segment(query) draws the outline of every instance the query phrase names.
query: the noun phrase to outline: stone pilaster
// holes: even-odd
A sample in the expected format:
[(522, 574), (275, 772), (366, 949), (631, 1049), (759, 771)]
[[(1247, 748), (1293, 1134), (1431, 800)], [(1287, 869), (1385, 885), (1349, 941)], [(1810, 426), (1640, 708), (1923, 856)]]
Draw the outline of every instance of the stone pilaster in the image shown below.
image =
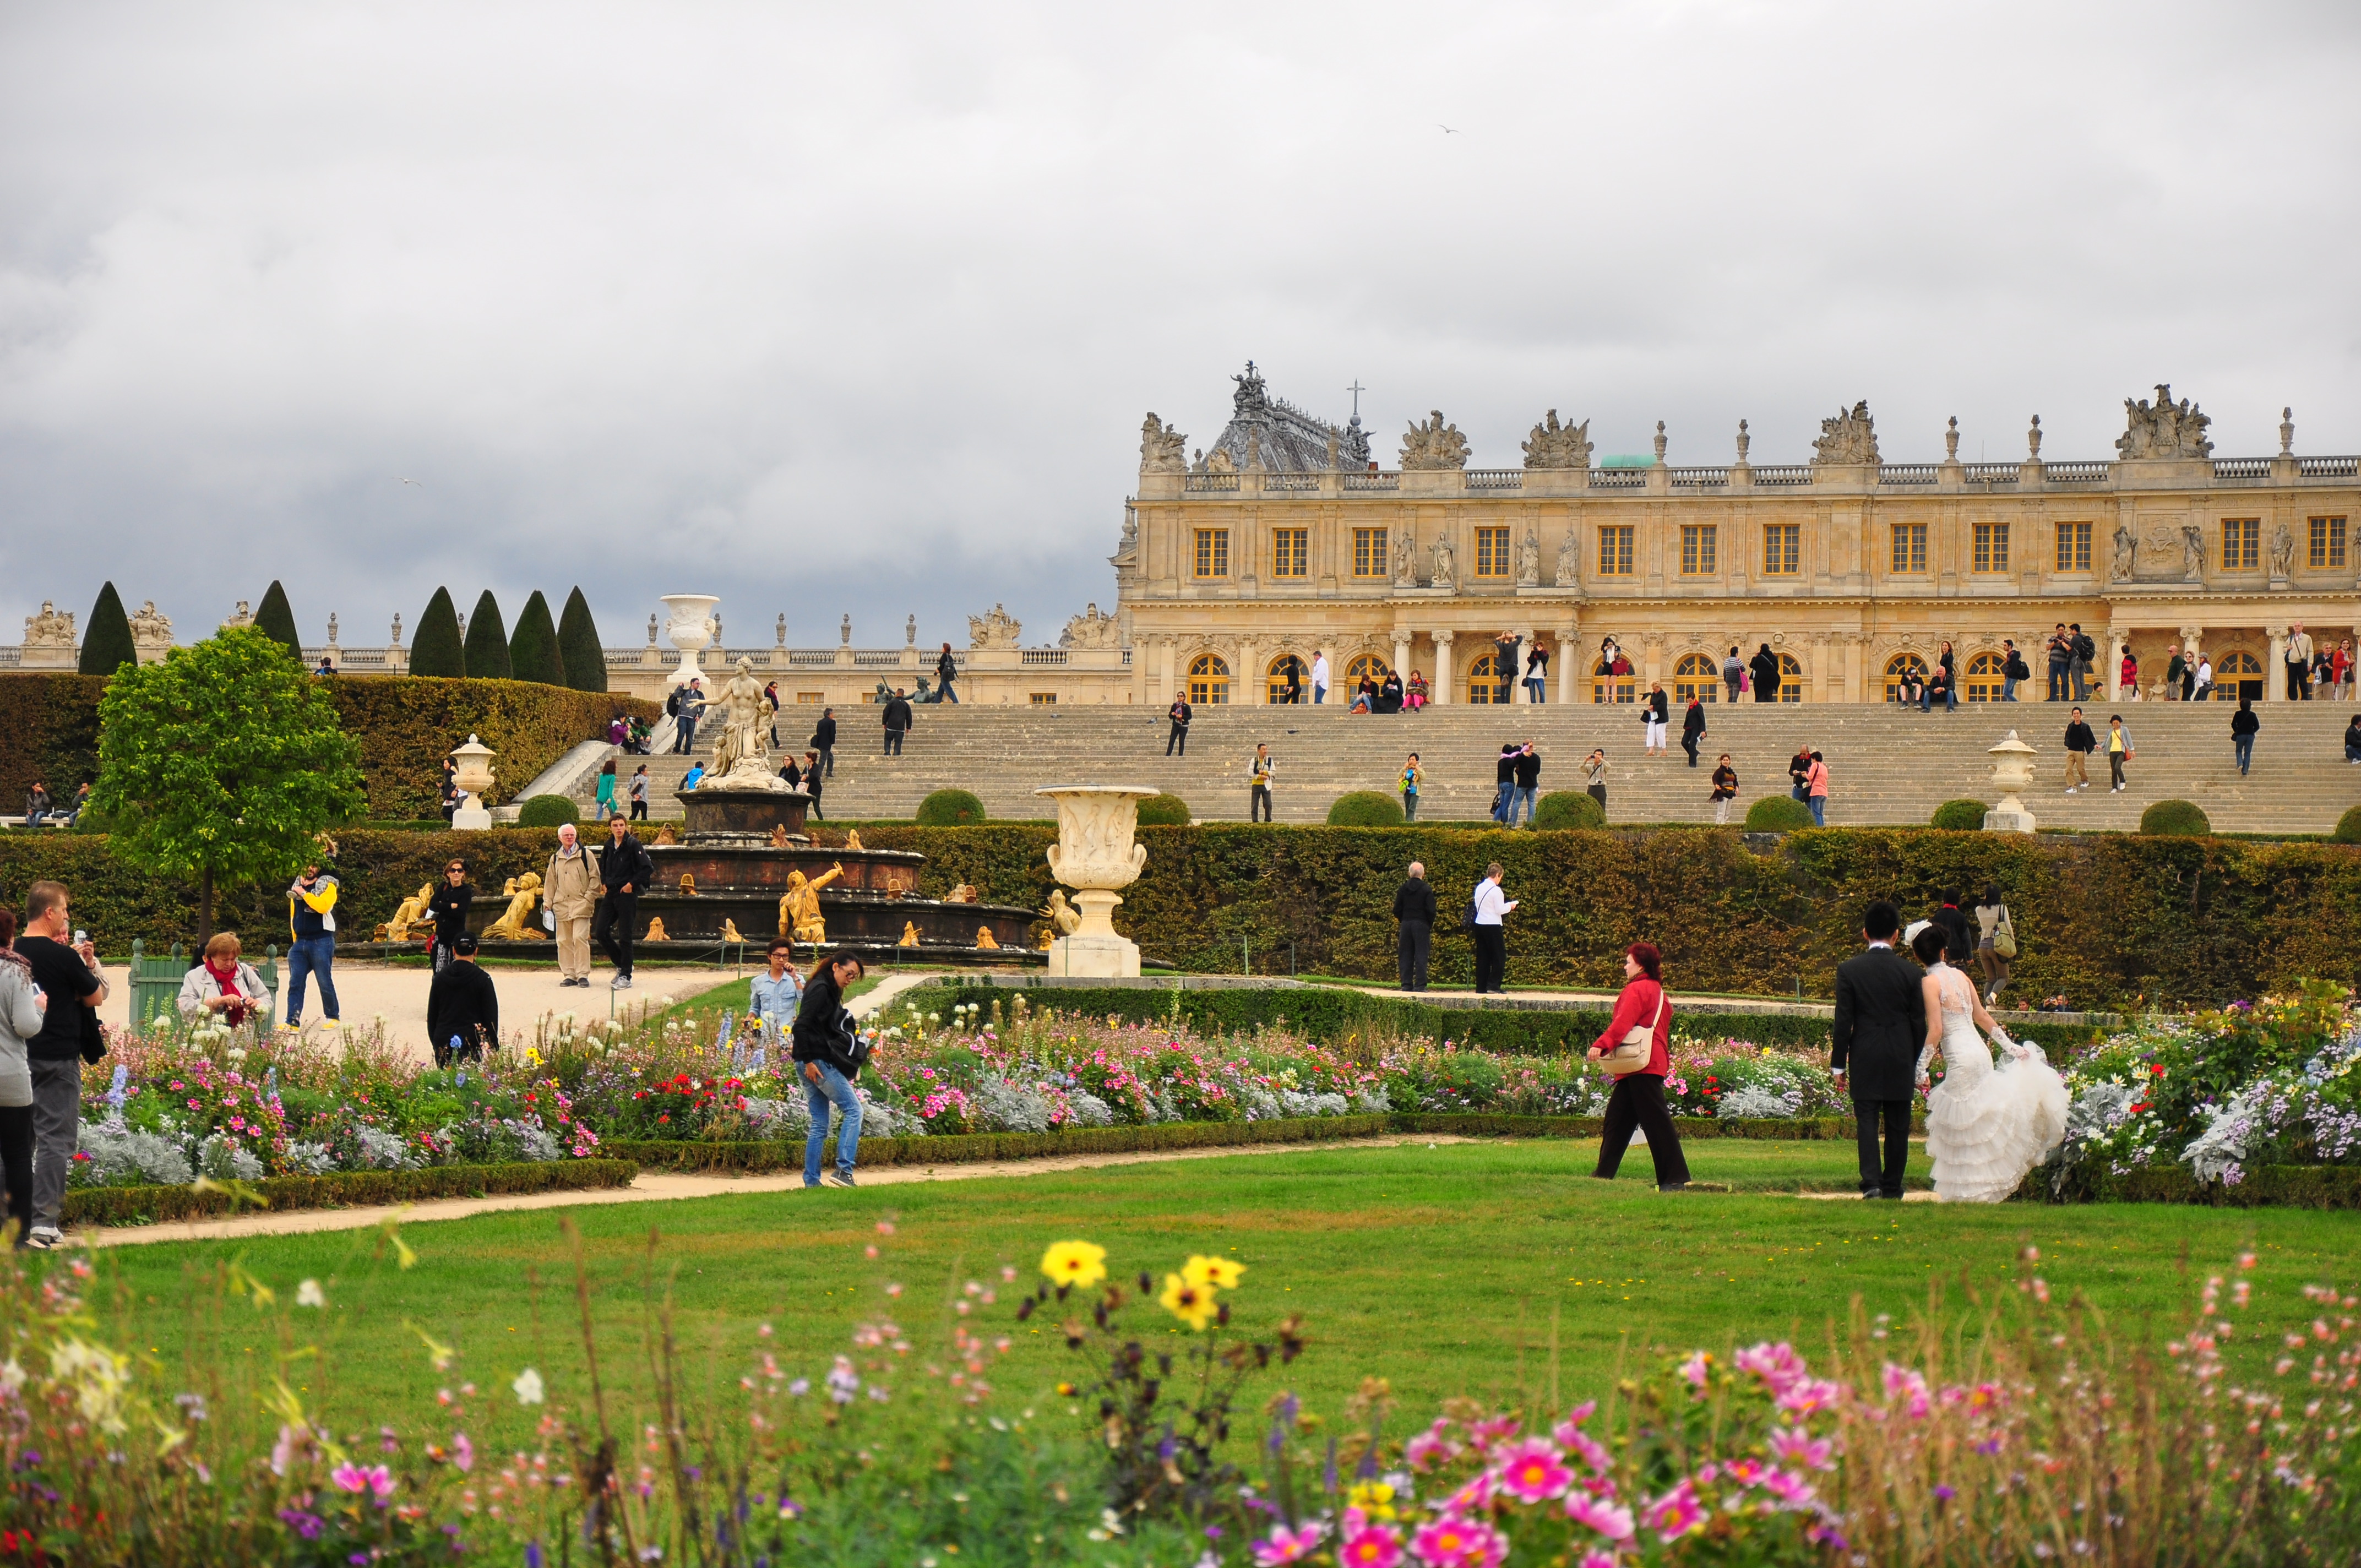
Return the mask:
[(1449, 630), (1439, 630), (1432, 634), (1436, 649), (1436, 671), (1432, 683), (1432, 700), (1439, 706), (1453, 703), (1455, 682), (1453, 650), (1455, 632)]

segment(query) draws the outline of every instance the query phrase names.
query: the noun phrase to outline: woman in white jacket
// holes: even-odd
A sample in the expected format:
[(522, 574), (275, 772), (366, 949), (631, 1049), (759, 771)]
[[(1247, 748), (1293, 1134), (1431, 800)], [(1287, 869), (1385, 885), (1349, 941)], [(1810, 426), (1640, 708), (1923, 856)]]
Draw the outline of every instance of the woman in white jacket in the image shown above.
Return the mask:
[(16, 921), (13, 911), (0, 908), (0, 1180), (5, 1180), (7, 1212), (15, 1221), (14, 1245), (22, 1247), (31, 1226), (33, 1128), (32, 1089), (26, 1041), (41, 1030), (47, 1003), (33, 980), (29, 963), (12, 950)]
[(177, 1010), (183, 1018), (201, 1019), (210, 1015), (232, 1029), (242, 1025), (251, 1016), (268, 1014), (271, 1003), (258, 970), (241, 959), (241, 947), (236, 935), (216, 932), (207, 943), (202, 961), (186, 973), (177, 999)]

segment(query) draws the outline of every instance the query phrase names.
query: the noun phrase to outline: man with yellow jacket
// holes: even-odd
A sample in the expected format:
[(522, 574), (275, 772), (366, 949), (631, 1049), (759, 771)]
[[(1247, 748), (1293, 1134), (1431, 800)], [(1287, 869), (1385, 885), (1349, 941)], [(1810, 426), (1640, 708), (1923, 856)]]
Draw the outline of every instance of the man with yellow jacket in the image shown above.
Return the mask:
[(306, 994), (306, 978), (316, 974), (324, 1018), (332, 1029), (340, 1022), (340, 1009), (332, 977), (338, 882), (314, 863), (308, 865), (289, 889), (291, 925), (289, 1002), (284, 1028), (299, 1028)]

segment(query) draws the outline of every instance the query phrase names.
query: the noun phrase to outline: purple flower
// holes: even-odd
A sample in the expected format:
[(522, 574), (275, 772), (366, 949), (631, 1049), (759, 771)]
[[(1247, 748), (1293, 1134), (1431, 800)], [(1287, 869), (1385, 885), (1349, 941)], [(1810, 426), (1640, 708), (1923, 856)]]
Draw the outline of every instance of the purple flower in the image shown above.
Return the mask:
[(1939, 1501), (1950, 1501), (1956, 1495), (1955, 1489), (1947, 1485), (1938, 1484), (1933, 1489), (1933, 1495)]

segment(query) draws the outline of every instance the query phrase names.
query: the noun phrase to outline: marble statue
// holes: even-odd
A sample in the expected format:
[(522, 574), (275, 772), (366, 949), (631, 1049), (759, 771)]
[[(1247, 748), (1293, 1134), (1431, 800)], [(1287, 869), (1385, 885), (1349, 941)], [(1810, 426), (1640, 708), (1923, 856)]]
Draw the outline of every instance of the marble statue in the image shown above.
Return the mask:
[(989, 924), (978, 927), (974, 946), (980, 949), (997, 950), (1001, 945), (996, 941)]
[(1561, 541), (1555, 564), (1554, 587), (1572, 587), (1578, 586), (1580, 559), (1576, 530), (1570, 522)]
[(641, 938), (642, 942), (657, 943), (669, 941), (670, 938), (665, 929), (661, 916), (655, 916), (651, 919), (648, 928)]
[(522, 940), (545, 939), (547, 935), (532, 917), (541, 895), (542, 883), (538, 873), (528, 872), (520, 877), (510, 879), (503, 885), (502, 895), (510, 899), (509, 906), (500, 918), (486, 929), (482, 936), (491, 939)]
[(135, 645), (142, 654), (155, 653), (159, 656), (172, 646), (172, 624), (170, 618), (158, 613), (154, 601), (150, 599), (145, 602), (141, 610), (127, 619)]
[(1219, 474), (1232, 474), (1237, 471), (1236, 462), (1227, 450), (1217, 446), (1211, 454), (1202, 459), (1200, 471)]
[[(235, 628), (251, 626), (255, 621), (247, 600), (237, 600), (233, 614), (222, 623), (222, 630)], [(461, 630), (464, 637), (464, 620), (461, 620)]]
[[(906, 646), (915, 646), (917, 629), (915, 613), (910, 613), (906, 620)], [(781, 618), (781, 645), (784, 646), (784, 614)]]
[(1451, 588), (1456, 580), (1453, 548), (1447, 540), (1438, 539), (1433, 548), (1433, 559), (1431, 586), (1440, 588)]
[(2169, 384), (2158, 384), (2155, 401), (2125, 400), (2127, 431), (2115, 444), (2120, 456), (2127, 460), (2210, 457), (2213, 445), (2205, 433), (2211, 422), (2190, 399), (2174, 403)]
[(1468, 456), (1468, 445), (1464, 435), (1437, 411), (1432, 411), (1428, 421), (1411, 422), (1404, 435), (1400, 455), (1400, 466), (1405, 470), (1432, 470), (1465, 468)]
[(401, 943), (411, 940), (410, 927), (427, 921), (427, 906), (434, 889), (431, 883), (422, 886), (416, 894), (404, 898), (389, 921), (378, 927), (375, 935), (376, 940)]
[(824, 946), (827, 940), (824, 918), (818, 890), (843, 877), (843, 868), (840, 862), (816, 879), (807, 879), (800, 870), (790, 871), (786, 890), (780, 899), (778, 908), (778, 934), (791, 937), (793, 940)]
[(1053, 889), (1042, 914), (1050, 925), (1056, 936), (1072, 936), (1082, 924), (1080, 913), (1070, 905), (1061, 889)]
[(768, 739), (775, 711), (762, 682), (753, 677), (750, 657), (740, 655), (731, 674), (708, 701), (708, 709), (718, 709), (723, 719), (707, 786), (785, 790), (785, 782), (777, 777), (769, 759)]
[(945, 895), (944, 902), (950, 903), (974, 904), (980, 901), (976, 889), (971, 884), (963, 883), (958, 884)]
[(2125, 582), (2133, 579), (2136, 566), (2137, 542), (2136, 532), (2128, 521), (2119, 523), (2114, 536), (2114, 556), (2111, 575), (2114, 581)]
[(1520, 586), (1528, 587), (1540, 586), (1541, 549), (1536, 533), (1530, 527), (1521, 546), (1518, 580)]
[(2205, 561), (2205, 541), (2202, 530), (2196, 522), (2183, 524), (2181, 531), (2184, 554), (2184, 581), (2193, 583), (2202, 580)]
[(2276, 528), (2270, 545), (2269, 555), (2271, 579), (2284, 582), (2290, 574), (2294, 544), (2290, 532), (2287, 524), (2281, 521)]
[(914, 921), (906, 922), (905, 929), (897, 946), (907, 948), (914, 948), (920, 945), (920, 938)]
[(840, 630), (840, 645), (849, 646), (851, 637), (851, 623), (849, 612), (845, 612), (841, 617)]
[(1555, 410), (1551, 408), (1522, 445), (1527, 469), (1587, 470), (1593, 448), (1587, 435), (1587, 420), (1578, 425), (1560, 423)]
[(1186, 436), (1175, 427), (1167, 427), (1157, 414), (1151, 411), (1147, 415), (1142, 427), (1141, 454), (1141, 472), (1146, 473), (1184, 472), (1187, 468)]
[(1104, 649), (1119, 646), (1118, 621), (1115, 616), (1104, 614), (1093, 602), (1088, 605), (1083, 614), (1071, 618), (1060, 640), (1060, 645), (1066, 648)]
[(988, 615), (969, 617), (972, 649), (1005, 648), (1011, 649), (1017, 647), (1021, 630), (1021, 621), (1006, 614), (1003, 605), (996, 603)]
[(1837, 416), (1821, 421), (1822, 433), (1816, 441), (1813, 466), (1876, 466), (1880, 461), (1872, 421), (1864, 400), (1849, 411), (1840, 411)]
[(1409, 528), (1397, 531), (1394, 539), (1392, 581), (1396, 587), (1416, 587), (1415, 565), (1416, 554), (1414, 539)]
[(38, 615), (27, 618), (23, 641), (27, 647), (46, 646), (70, 649), (75, 645), (74, 617), (71, 613), (57, 611), (52, 601), (44, 600)]

